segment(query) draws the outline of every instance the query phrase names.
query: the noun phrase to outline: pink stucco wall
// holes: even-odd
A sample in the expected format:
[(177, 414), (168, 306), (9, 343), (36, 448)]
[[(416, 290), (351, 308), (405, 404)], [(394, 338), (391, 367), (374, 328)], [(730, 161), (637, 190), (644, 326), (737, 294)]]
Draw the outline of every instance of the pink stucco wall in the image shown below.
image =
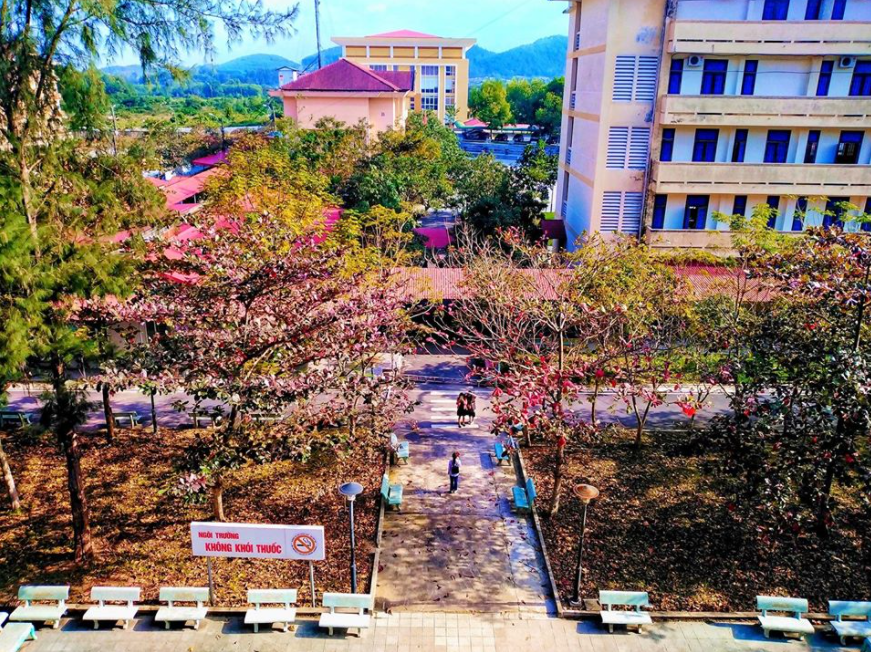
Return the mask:
[(348, 125), (357, 124), (361, 119), (365, 119), (373, 131), (382, 131), (397, 124), (404, 124), (407, 114), (408, 98), (387, 94), (356, 95), (344, 94), (328, 95), (324, 94), (308, 95), (297, 92), (293, 97), (283, 96), (284, 116), (293, 118), (302, 128), (313, 128), (316, 122), (324, 117), (331, 117)]

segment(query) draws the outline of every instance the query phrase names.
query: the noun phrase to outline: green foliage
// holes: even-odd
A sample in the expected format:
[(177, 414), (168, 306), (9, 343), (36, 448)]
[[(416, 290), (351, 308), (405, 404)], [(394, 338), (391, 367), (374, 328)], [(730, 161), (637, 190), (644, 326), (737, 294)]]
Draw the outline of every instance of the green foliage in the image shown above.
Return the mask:
[(518, 77), (532, 77), (551, 78), (562, 74), (564, 70), (567, 39), (566, 35), (556, 35), (538, 39), (532, 43), (521, 45), (499, 53), (492, 52), (476, 45), (469, 49), (467, 56), (470, 62), (470, 78), (475, 79), (493, 78), (502, 79)]
[[(505, 84), (497, 80), (487, 80), (481, 86), (470, 89), (470, 109), (473, 114), (496, 129), (500, 128), (510, 121), (537, 126), (547, 135), (558, 133), (560, 129), (562, 116), (562, 98), (564, 81), (563, 77), (556, 77), (549, 82), (539, 79), (512, 79)], [(509, 108), (509, 115), (505, 114), (502, 99), (503, 92)], [(495, 114), (496, 122), (487, 119)]]
[(506, 86), (502, 82), (495, 80), (486, 80), (480, 87), (472, 89), (469, 96), (469, 109), (479, 119), (488, 124), (491, 129), (499, 129), (512, 120), (512, 110), (507, 98)]
[(68, 128), (76, 132), (83, 132), (88, 138), (94, 138), (106, 129), (108, 125), (110, 108), (105, 86), (99, 73), (93, 65), (89, 66), (83, 73), (68, 65), (61, 69), (59, 83), (62, 99), (62, 107), (68, 118)]

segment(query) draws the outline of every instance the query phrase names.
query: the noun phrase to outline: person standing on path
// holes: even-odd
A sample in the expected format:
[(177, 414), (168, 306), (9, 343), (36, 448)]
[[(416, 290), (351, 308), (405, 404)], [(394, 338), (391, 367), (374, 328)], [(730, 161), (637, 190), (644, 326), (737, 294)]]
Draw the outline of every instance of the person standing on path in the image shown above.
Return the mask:
[(458, 451), (454, 451), (448, 465), (448, 469), (450, 484), (450, 489), (449, 493), (454, 493), (458, 491), (459, 478), (460, 474), (460, 454)]
[(476, 417), (476, 396), (471, 392), (466, 392), (466, 414), (468, 418), (467, 425), (473, 425)]
[(458, 396), (456, 401), (457, 411), (457, 423), (458, 427), (462, 427), (464, 424), (464, 420), (467, 416), (466, 401), (466, 397), (464, 392), (461, 392)]

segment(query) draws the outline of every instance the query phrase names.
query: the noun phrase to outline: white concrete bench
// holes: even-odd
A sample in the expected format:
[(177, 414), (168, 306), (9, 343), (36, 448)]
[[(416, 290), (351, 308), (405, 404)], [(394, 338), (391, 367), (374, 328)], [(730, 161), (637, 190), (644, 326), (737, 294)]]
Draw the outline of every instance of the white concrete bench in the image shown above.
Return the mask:
[[(328, 629), (331, 636), (334, 628), (353, 629), (361, 630), (370, 626), (372, 605), (372, 596), (365, 594), (324, 593), (322, 606), (330, 608), (330, 612), (321, 614), (319, 621), (319, 627)], [(339, 612), (335, 609), (353, 609), (355, 613)], [(371, 613), (366, 613), (367, 609)]]
[[(871, 602), (863, 601), (829, 601), (829, 614), (837, 618), (831, 622), (831, 626), (838, 636), (842, 645), (846, 645), (846, 638), (851, 637), (865, 638), (871, 636)], [(844, 616), (860, 617), (862, 620), (843, 620)]]
[[(613, 632), (614, 625), (623, 625), (627, 627), (637, 627), (640, 633), (644, 625), (652, 624), (651, 616), (640, 608), (649, 606), (649, 597), (647, 592), (623, 591), (599, 591), (599, 602), (602, 608), (601, 613), (602, 623), (608, 626), (609, 632)], [(613, 610), (614, 606), (623, 607), (633, 607), (633, 610)]]
[(12, 621), (46, 622), (51, 623), (54, 628), (58, 628), (62, 617), (66, 611), (65, 603), (69, 596), (69, 586), (44, 586), (27, 585), (19, 587), (18, 598), (25, 603), (13, 611), (9, 618)]
[(138, 413), (134, 411), (117, 411), (113, 413), (114, 424), (121, 428), (125, 420), (129, 422), (131, 429), (139, 425), (140, 417)]
[[(185, 623), (189, 621), (194, 621), (194, 629), (198, 629), (201, 621), (207, 616), (207, 610), (203, 605), (209, 598), (209, 589), (205, 587), (161, 587), (159, 594), (159, 601), (168, 603), (165, 607), (160, 607), (155, 616), (155, 622), (164, 622), (168, 630), (171, 622), (180, 622)], [(195, 603), (197, 606), (176, 606), (178, 602), (185, 603)]]
[[(296, 615), (296, 608), (290, 606), (297, 601), (297, 589), (253, 589), (248, 591), (247, 596), (248, 602), (255, 605), (254, 608), (246, 611), (244, 623), (253, 625), (255, 633), (259, 631), (259, 624), (265, 624), (272, 625), (279, 622), (284, 624), (283, 631), (287, 632), (289, 628), (295, 623)], [(280, 607), (269, 607), (263, 608), (262, 605), (284, 605)]]
[[(140, 600), (140, 588), (134, 587), (102, 587), (96, 586), (92, 588), (90, 596), (92, 601), (98, 601), (98, 605), (90, 606), (83, 616), (83, 620), (93, 621), (94, 629), (98, 629), (100, 621), (109, 621), (113, 624), (123, 620), (123, 628), (127, 629), (131, 620), (135, 618), (138, 608), (133, 604)], [(127, 604), (105, 604), (108, 602), (121, 602)]]
[(5, 613), (0, 613), (0, 652), (17, 652), (26, 641), (36, 639), (35, 628), (31, 623), (11, 623), (3, 626), (9, 616)]
[[(808, 611), (808, 603), (807, 599), (786, 597), (766, 596), (757, 596), (757, 608), (761, 613), (758, 618), (767, 639), (772, 631), (776, 631), (799, 634), (801, 636), (810, 636), (814, 634), (814, 627), (810, 621), (801, 616)], [(779, 615), (769, 615), (769, 612), (781, 613), (792, 612), (793, 616)]]

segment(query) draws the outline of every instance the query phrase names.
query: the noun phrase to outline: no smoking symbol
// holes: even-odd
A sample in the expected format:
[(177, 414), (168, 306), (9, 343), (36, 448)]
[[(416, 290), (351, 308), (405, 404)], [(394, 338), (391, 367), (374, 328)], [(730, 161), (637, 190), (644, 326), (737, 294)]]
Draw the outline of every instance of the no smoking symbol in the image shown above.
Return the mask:
[(313, 554), (317, 547), (316, 541), (311, 535), (305, 534), (299, 534), (292, 539), (292, 547), (298, 554), (307, 556)]

